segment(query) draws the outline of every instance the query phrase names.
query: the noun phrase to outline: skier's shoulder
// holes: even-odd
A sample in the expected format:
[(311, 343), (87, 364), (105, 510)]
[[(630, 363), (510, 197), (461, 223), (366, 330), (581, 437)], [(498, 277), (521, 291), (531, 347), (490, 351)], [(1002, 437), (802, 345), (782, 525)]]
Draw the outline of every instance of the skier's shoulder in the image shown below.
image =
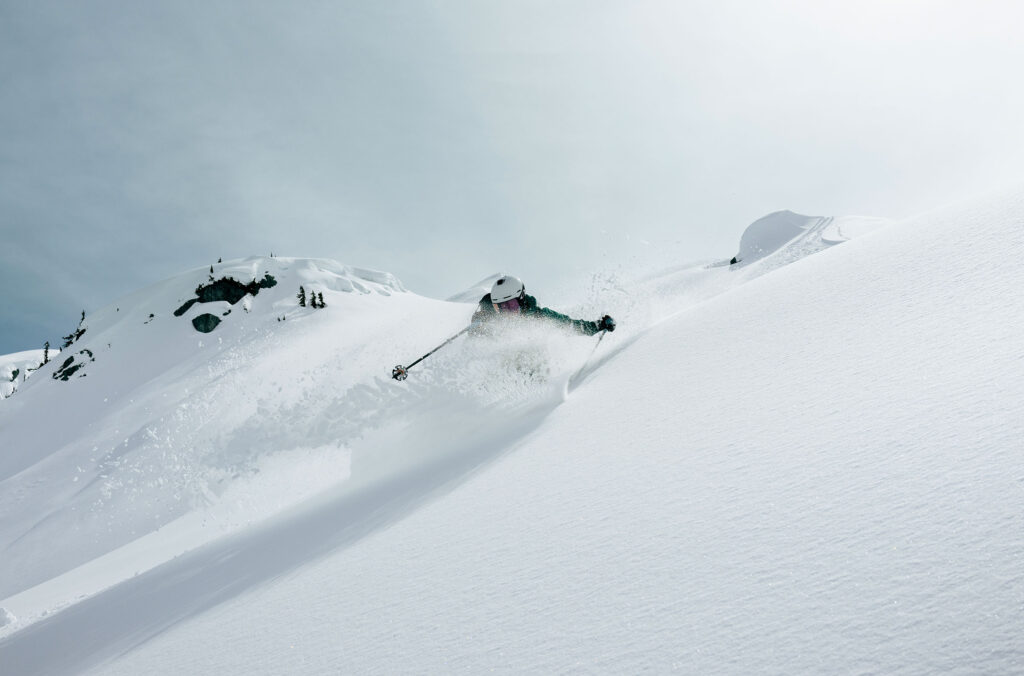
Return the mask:
[(473, 336), (486, 335), (489, 333), (486, 325), (490, 323), (497, 314), (495, 309), (491, 301), (491, 294), (487, 293), (480, 300), (478, 306), (472, 316), (469, 331), (469, 335)]
[(522, 302), (523, 308), (523, 312), (532, 315), (558, 320), (564, 320), (569, 321), (568, 317), (549, 308), (540, 305), (535, 297), (526, 294)]

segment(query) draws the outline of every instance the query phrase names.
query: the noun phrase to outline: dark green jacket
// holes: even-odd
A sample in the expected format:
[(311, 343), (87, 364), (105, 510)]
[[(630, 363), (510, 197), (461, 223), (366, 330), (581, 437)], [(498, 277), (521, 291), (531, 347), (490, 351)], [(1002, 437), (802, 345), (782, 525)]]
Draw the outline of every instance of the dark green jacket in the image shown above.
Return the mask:
[[(596, 334), (601, 330), (599, 322), (574, 319), (544, 307), (539, 306), (534, 296), (526, 294), (521, 304), (519, 316), (548, 321), (571, 328), (579, 333), (589, 336)], [(489, 325), (500, 316), (492, 303), (489, 292), (481, 299), (472, 319), (473, 328), (469, 329), (471, 334), (490, 334)]]

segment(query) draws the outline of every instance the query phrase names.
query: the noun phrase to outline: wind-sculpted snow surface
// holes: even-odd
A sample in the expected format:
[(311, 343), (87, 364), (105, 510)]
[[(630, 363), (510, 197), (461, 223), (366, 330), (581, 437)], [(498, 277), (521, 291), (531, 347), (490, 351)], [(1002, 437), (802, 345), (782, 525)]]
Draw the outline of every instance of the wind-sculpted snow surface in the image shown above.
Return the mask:
[(741, 266), (764, 260), (770, 264), (761, 267), (763, 272), (786, 265), (835, 245), (863, 235), (889, 224), (885, 219), (851, 216), (835, 218), (806, 216), (789, 211), (780, 211), (765, 216), (748, 226), (741, 237), (737, 264)]

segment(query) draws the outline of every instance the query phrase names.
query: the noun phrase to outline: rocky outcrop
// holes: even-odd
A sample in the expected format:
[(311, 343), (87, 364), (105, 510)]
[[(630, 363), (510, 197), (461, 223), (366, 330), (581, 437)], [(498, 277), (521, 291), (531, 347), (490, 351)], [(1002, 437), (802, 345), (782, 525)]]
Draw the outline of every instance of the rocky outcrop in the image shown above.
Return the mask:
[(221, 319), (210, 313), (205, 313), (193, 318), (192, 323), (196, 330), (203, 333), (210, 333), (218, 326), (221, 321)]
[[(195, 290), (196, 298), (191, 299), (173, 312), (175, 316), (183, 316), (195, 303), (204, 303), (224, 301), (234, 305), (247, 295), (256, 296), (261, 289), (270, 288), (277, 285), (276, 279), (267, 272), (263, 279), (258, 281), (254, 279), (248, 285), (231, 278), (225, 277), (205, 285), (201, 284)], [(209, 313), (193, 318), (193, 325), (198, 331), (209, 333), (219, 324), (220, 320)]]
[[(84, 349), (77, 354), (68, 357), (52, 375), (53, 378), (67, 382), (72, 376), (85, 367), (87, 362), (95, 361), (92, 350)], [(85, 377), (86, 373), (80, 373), (78, 377)]]

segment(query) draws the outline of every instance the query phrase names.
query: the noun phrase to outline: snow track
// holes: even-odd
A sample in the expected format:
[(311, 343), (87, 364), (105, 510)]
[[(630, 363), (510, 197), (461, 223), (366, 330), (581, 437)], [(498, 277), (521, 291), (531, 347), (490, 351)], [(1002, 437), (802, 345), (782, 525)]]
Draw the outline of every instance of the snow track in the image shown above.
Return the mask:
[[(353, 447), (353, 479), (267, 521), (204, 546), (84, 600), (55, 615), (28, 626), (0, 644), (4, 667), (19, 675), (73, 673), (121, 655), (177, 623), (348, 545), (379, 529), (385, 528), (440, 491), (447, 491), (527, 437), (562, 400), (558, 383), (542, 387), (537, 400), (517, 408), (513, 415), (500, 408), (466, 408), (465, 402), (404, 394), (396, 395), (401, 404), (385, 408), (395, 420)], [(373, 392), (364, 390), (361, 396), (372, 398), (393, 396), (397, 388), (381, 388)], [(61, 642), (60, 652), (48, 647)]]

